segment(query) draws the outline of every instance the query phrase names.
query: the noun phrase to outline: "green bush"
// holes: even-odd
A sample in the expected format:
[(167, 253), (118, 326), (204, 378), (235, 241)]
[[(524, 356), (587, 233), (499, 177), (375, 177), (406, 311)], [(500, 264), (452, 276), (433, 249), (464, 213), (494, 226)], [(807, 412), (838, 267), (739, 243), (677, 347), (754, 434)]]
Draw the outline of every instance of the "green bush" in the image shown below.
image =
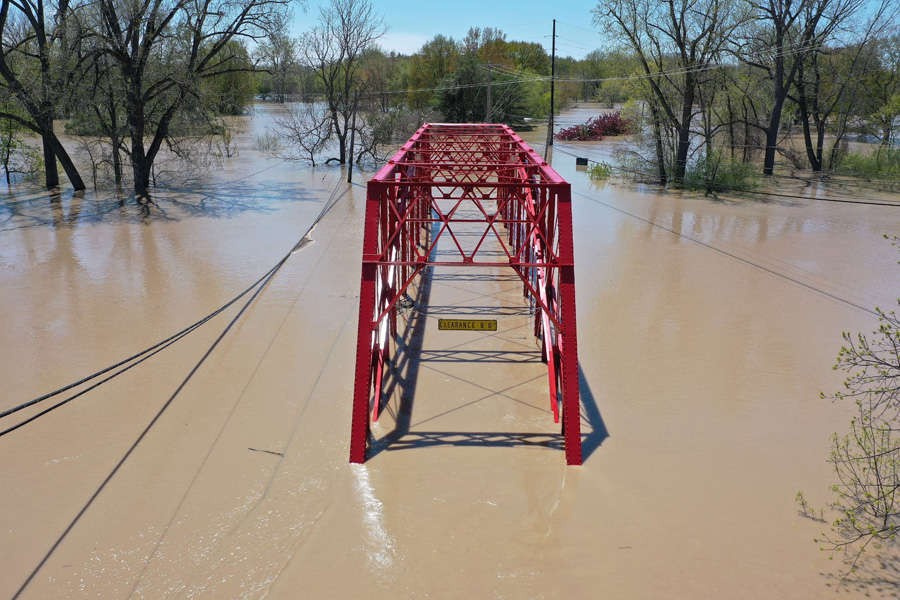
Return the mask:
[(701, 189), (707, 191), (738, 191), (752, 189), (758, 185), (756, 170), (754, 165), (722, 157), (720, 153), (714, 152), (689, 165), (686, 171), (683, 183), (683, 187), (690, 189)]
[(837, 173), (868, 179), (891, 180), (895, 182), (900, 182), (900, 148), (879, 148), (876, 152), (866, 155), (858, 153), (848, 153), (842, 157), (836, 169)]
[(612, 165), (605, 162), (600, 162), (591, 164), (587, 171), (591, 179), (608, 179), (612, 174)]

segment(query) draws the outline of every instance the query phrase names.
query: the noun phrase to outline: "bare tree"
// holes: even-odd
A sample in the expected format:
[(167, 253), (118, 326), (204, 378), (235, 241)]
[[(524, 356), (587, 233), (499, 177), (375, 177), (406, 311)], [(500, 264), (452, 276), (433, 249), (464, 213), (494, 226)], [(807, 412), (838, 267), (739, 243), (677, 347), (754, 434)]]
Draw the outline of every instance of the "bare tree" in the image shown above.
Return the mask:
[(286, 143), (287, 150), (283, 150), (281, 145), (272, 145), (269, 150), (271, 154), (286, 160), (296, 160), (309, 161), (312, 166), (316, 166), (316, 160), (324, 150), (331, 135), (331, 116), (326, 107), (311, 103), (305, 103), (297, 110), (293, 110), (286, 116), (275, 119), (275, 136)]
[(347, 141), (354, 105), (354, 93), (358, 90), (361, 80), (359, 72), (362, 55), (384, 34), (385, 30), (381, 17), (375, 13), (371, 0), (331, 0), (329, 4), (320, 10), (319, 24), (302, 38), (304, 58), (308, 66), (316, 71), (325, 91), (325, 100), (331, 120), (331, 127), (338, 144), (338, 162), (345, 164), (347, 157)]
[(0, 10), (0, 75), (4, 85), (16, 98), (27, 114), (27, 118), (14, 113), (2, 113), (3, 117), (15, 120), (41, 137), (42, 141), (46, 184), (48, 188), (59, 185), (57, 158), (75, 190), (83, 190), (85, 186), (72, 160), (54, 132), (54, 121), (59, 104), (78, 77), (82, 67), (75, 58), (81, 55), (77, 48), (86, 37), (75, 12), (83, 12), (83, 5), (66, 0), (59, 0), (55, 3), (42, 0), (3, 0)]
[[(121, 79), (111, 58), (99, 48), (95, 46), (88, 49), (91, 54), (90, 66), (82, 83), (82, 91), (80, 100), (73, 104), (86, 116), (87, 123), (81, 123), (82, 119), (74, 118), (67, 125), (67, 131), (71, 130), (77, 134), (92, 136), (102, 134), (108, 139), (109, 156), (104, 155), (104, 162), (108, 162), (112, 169), (114, 183), (119, 187), (123, 182), (123, 153), (127, 155), (127, 128), (124, 98), (120, 92), (122, 88)], [(97, 186), (96, 164), (93, 158), (93, 153), (87, 152), (91, 160), (95, 189)], [(82, 150), (89, 150), (92, 144), (100, 144), (99, 139), (82, 143)]]
[[(847, 130), (849, 119), (862, 104), (863, 96), (860, 92), (866, 78), (858, 76), (861, 72), (869, 73), (878, 61), (872, 45), (896, 15), (895, 0), (881, 0), (865, 23), (851, 22), (848, 31), (851, 37), (842, 44), (838, 42), (832, 46), (844, 45), (842, 48), (823, 45), (812, 49), (800, 62), (797, 75), (796, 94), (791, 97), (798, 105), (808, 160), (813, 171), (820, 171), (825, 168), (824, 143), (827, 123), (832, 120), (834, 138), (830, 155), (829, 166), (833, 168), (838, 148)], [(810, 119), (815, 130), (815, 141), (812, 140)]]
[(132, 167), (135, 194), (145, 195), (150, 185), (153, 163), (170, 132), (170, 126), (178, 111), (191, 99), (199, 99), (199, 81), (225, 74), (248, 70), (232, 42), (237, 39), (261, 39), (282, 21), (281, 15), (291, 0), (207, 0), (200, 2), (185, 0), (156, 0), (139, 3), (121, 3), (114, 0), (99, 0), (99, 21), (96, 34), (102, 39), (103, 52), (112, 58), (120, 75), (130, 141), (129, 155)]
[(725, 48), (731, 34), (742, 20), (734, 2), (727, 0), (608, 0), (599, 4), (594, 10), (595, 22), (630, 46), (636, 54), (651, 90), (657, 107), (676, 132), (677, 139), (672, 178), (677, 184), (683, 181), (691, 142), (691, 126), (695, 111), (698, 77), (705, 71), (714, 67)]
[(869, 105), (866, 112), (871, 115), (872, 123), (876, 127), (882, 146), (889, 146), (896, 138), (895, 133), (897, 116), (900, 112), (900, 36), (897, 32), (899, 28), (895, 22), (891, 35), (873, 44), (873, 50), (878, 64), (871, 74), (866, 79)]
[(277, 24), (274, 30), (269, 33), (268, 37), (259, 41), (255, 54), (261, 61), (265, 69), (270, 73), (272, 80), (272, 90), (277, 102), (283, 103), (290, 87), (290, 78), (292, 70), (297, 65), (297, 41), (288, 34), (287, 24), (286, 20)]
[(771, 100), (764, 122), (752, 124), (765, 134), (766, 139), (764, 155), (763, 174), (772, 175), (784, 106), (805, 56), (819, 48), (829, 39), (837, 27), (864, 4), (864, 0), (747, 0), (752, 12), (747, 26), (735, 45), (736, 55), (748, 66), (761, 72), (771, 84)]

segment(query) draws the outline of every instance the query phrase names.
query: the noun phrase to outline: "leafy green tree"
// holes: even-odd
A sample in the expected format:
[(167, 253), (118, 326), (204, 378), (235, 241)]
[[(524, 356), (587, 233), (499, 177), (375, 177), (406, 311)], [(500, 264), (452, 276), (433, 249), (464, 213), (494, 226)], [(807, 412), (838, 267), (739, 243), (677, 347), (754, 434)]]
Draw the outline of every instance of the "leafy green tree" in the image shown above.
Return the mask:
[(450, 76), (443, 80), (442, 85), (445, 89), (440, 91), (438, 108), (448, 122), (484, 122), (486, 114), (486, 91), (482, 84), (486, 82), (487, 72), (481, 68), (478, 59), (471, 55), (466, 55), (461, 61), (455, 72)]
[(540, 75), (549, 75), (551, 70), (550, 57), (541, 44), (533, 42), (515, 41), (506, 42), (506, 52), (515, 67), (519, 70)]
[(890, 145), (896, 137), (895, 124), (900, 113), (900, 35), (895, 34), (877, 41), (873, 46), (873, 51), (877, 58), (878, 66), (866, 75), (864, 82), (865, 95), (869, 103), (866, 112), (874, 123), (877, 129), (882, 145)]
[[(239, 115), (244, 114), (251, 103), (255, 94), (254, 67), (249, 54), (244, 44), (237, 40), (230, 40), (222, 51), (223, 57), (229, 57), (230, 68), (226, 71), (203, 80), (201, 95), (202, 101), (215, 113), (221, 115)], [(282, 71), (279, 66), (279, 74), (276, 79), (281, 95), (289, 90), (288, 77), (282, 75)]]
[(433, 90), (456, 70), (460, 55), (456, 42), (451, 38), (439, 34), (424, 45), (411, 59), (409, 64), (408, 89), (413, 90), (428, 90), (423, 92), (410, 91), (407, 96), (407, 101), (410, 107), (416, 109), (435, 103), (438, 96)]
[(382, 112), (388, 112), (392, 106), (402, 103), (403, 98), (397, 94), (392, 94), (390, 89), (393, 83), (398, 79), (400, 64), (399, 57), (393, 52), (389, 55), (384, 53), (381, 49), (374, 47), (368, 49), (363, 53), (360, 70), (361, 80), (361, 87), (367, 91), (364, 98), (376, 104)]
[(513, 125), (522, 123), (526, 107), (526, 98), (522, 84), (518, 82), (519, 76), (498, 71), (489, 72), (487, 66), (481, 63), (475, 54), (467, 54), (461, 58), (459, 67), (453, 75), (444, 80), (440, 94), (438, 108), (448, 122), (484, 122), (488, 120), (487, 109), (487, 79), (491, 77), (491, 121)]

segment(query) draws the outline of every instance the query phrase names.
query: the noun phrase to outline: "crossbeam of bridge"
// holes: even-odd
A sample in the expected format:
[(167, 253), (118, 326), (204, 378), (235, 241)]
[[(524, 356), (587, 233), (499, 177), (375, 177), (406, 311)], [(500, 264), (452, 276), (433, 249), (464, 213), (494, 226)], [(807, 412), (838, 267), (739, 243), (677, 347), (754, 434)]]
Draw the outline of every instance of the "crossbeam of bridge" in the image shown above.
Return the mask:
[[(570, 185), (507, 125), (425, 123), (367, 184), (350, 452), (350, 462), (364, 463), (370, 436), (370, 414), (377, 418), (386, 366), (390, 359), (390, 337), (396, 335), (398, 305), (411, 284), (429, 267), (511, 268), (522, 281), (523, 293), (534, 307), (534, 333), (541, 343), (541, 352), (548, 369), (550, 408), (557, 423), (561, 416), (566, 460), (571, 466), (582, 463), (580, 423), (572, 217)], [(460, 226), (482, 228), (483, 232), (469, 242), (459, 235)], [(451, 252), (434, 252), (441, 239), (450, 241)], [(503, 251), (485, 252), (485, 242), (489, 240)]]

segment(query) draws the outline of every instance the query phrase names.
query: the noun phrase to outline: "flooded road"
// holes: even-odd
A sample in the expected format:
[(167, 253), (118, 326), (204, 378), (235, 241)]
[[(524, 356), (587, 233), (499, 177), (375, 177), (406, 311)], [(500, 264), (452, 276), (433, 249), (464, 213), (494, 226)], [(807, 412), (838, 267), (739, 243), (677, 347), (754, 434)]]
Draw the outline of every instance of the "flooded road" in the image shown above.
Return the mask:
[[(516, 279), (437, 270), (414, 291), (432, 309), (404, 315), (404, 328), (422, 342), (419, 360), (403, 363), (404, 381), (372, 432), (381, 440), (366, 465), (347, 464), (364, 188), (339, 184), (339, 168), (308, 169), (267, 158), (254, 150), (259, 118), (240, 134), (240, 155), (189, 188), (163, 190), (149, 212), (91, 195), (50, 202), (44, 192), (7, 194), (0, 202), (0, 285), (4, 291), (0, 351), (5, 388), (0, 411), (60, 386), (160, 340), (218, 307), (271, 267), (291, 247), (329, 198), (341, 199), (212, 353), (24, 589), (22, 598), (203, 598), (492, 597), (729, 598), (892, 597), (891, 586), (834, 587), (839, 566), (811, 542), (823, 525), (799, 517), (792, 497), (801, 489), (817, 506), (826, 504), (832, 475), (826, 462), (830, 433), (846, 429), (849, 411), (817, 397), (841, 384), (831, 367), (844, 330), (870, 331), (876, 323), (868, 308), (893, 306), (900, 289), (896, 253), (880, 236), (900, 232), (900, 212), (895, 208), (782, 198), (720, 199), (589, 180), (568, 154), (557, 153), (552, 164), (573, 186), (585, 465), (566, 468), (546, 401), (546, 370), (536, 360)], [(237, 311), (235, 305), (177, 344), (116, 379), (0, 440), (0, 562), (0, 596), (12, 597)], [(437, 331), (436, 317), (499, 314), (497, 334)], [(778, 192), (804, 192), (799, 182), (784, 180)], [(606, 145), (583, 149), (603, 156)]]

